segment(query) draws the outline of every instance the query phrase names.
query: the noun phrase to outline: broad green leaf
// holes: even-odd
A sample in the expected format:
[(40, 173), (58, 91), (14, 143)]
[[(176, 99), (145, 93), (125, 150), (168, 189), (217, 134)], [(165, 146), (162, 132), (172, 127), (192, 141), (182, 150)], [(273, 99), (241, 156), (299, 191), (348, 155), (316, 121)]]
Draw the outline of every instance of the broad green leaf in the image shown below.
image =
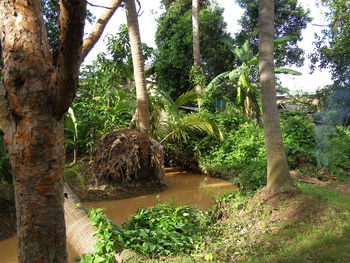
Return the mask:
[(286, 68), (275, 68), (275, 73), (277, 74), (281, 73), (282, 74), (300, 75), (302, 75), (302, 73), (298, 71)]

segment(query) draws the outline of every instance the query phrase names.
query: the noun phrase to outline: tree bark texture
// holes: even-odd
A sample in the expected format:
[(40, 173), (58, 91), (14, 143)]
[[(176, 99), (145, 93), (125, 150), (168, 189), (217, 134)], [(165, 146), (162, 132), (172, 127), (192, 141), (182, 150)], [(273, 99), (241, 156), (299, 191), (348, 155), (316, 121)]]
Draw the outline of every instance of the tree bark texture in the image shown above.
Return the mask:
[(274, 50), (273, 46), (274, 32), (274, 0), (260, 0), (259, 17), (259, 60), (260, 82), (262, 97), (262, 102), (264, 129), (265, 141), (267, 156), (267, 190), (271, 192), (277, 192), (281, 190), (290, 190), (293, 186), (292, 180), (290, 176), (287, 160), (283, 143), (280, 125), (278, 117), (275, 86), (274, 63)]
[(150, 173), (150, 151), (149, 128), (149, 114), (145, 74), (144, 69), (144, 61), (142, 52), (140, 34), (139, 29), (137, 12), (136, 11), (135, 0), (125, 0), (126, 11), (127, 19), (127, 23), (129, 34), (133, 63), (135, 83), (136, 87), (138, 122), (138, 127), (140, 134), (141, 154), (142, 158), (141, 163), (141, 171), (140, 175), (143, 179), (149, 177)]
[[(81, 50), (85, 8), (84, 0), (70, 0), (68, 6), (74, 9), (74, 14), (70, 11), (65, 15), (66, 19), (60, 20), (63, 30), (61, 50), (60, 67), (67, 67), (59, 70), (53, 66), (52, 55), (49, 48), (39, 0), (1, 0), (0, 5), (0, 33), (4, 64), (4, 90), (6, 94), (7, 105), (0, 110), (8, 111), (2, 118), (5, 136), (4, 141), (8, 151), (14, 179), (17, 221), (17, 229), (19, 241), (19, 262), (67, 262), (66, 239), (63, 206), (63, 180), (64, 154), (63, 121), (64, 109), (73, 99), (71, 88), (75, 89), (79, 65), (74, 62)], [(57, 101), (62, 101), (66, 98), (63, 105), (58, 105)], [(74, 60), (67, 69), (68, 60)], [(72, 39), (70, 34), (76, 34)], [(61, 4), (67, 4), (65, 0)]]

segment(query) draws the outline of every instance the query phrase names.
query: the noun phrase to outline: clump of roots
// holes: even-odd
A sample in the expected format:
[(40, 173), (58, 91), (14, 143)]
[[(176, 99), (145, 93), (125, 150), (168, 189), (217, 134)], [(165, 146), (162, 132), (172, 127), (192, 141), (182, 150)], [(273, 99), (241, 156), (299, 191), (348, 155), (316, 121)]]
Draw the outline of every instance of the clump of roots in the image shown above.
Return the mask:
[[(138, 131), (129, 129), (119, 129), (106, 134), (101, 137), (98, 148), (95, 152), (93, 161), (90, 167), (90, 171), (94, 180), (96, 185), (108, 182), (125, 183), (143, 181), (141, 167), (141, 147)], [(147, 178), (147, 182), (164, 184), (164, 156), (162, 146), (155, 139), (150, 138), (150, 150), (151, 160), (149, 178)]]

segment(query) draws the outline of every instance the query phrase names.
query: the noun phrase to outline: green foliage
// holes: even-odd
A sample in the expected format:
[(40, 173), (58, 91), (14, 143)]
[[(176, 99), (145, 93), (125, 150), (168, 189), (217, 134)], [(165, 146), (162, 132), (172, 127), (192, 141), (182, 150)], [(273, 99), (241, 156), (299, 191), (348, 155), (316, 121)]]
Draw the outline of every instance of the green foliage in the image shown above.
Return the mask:
[(131, 248), (147, 256), (165, 255), (170, 256), (186, 253), (190, 253), (199, 248), (205, 232), (205, 226), (207, 222), (207, 217), (203, 212), (195, 208), (185, 205), (178, 205), (174, 204), (160, 204), (148, 209), (139, 209), (121, 228), (113, 224), (103, 213), (101, 209), (87, 209), (88, 215), (93, 225), (97, 228), (97, 232), (96, 236), (99, 240), (95, 247), (94, 253), (84, 255), (80, 262), (88, 263), (103, 262), (112, 262), (117, 250), (121, 246)]
[(132, 216), (128, 222), (123, 225), (122, 236), (125, 246), (130, 247), (146, 255), (154, 256), (157, 255), (176, 255), (182, 253), (189, 253), (197, 249), (197, 244), (202, 240), (204, 231), (204, 223), (202, 219), (203, 214), (200, 210), (187, 206), (172, 204), (160, 204), (149, 209), (140, 209)]
[(223, 138), (221, 131), (214, 121), (198, 113), (193, 113), (185, 114), (178, 108), (187, 103), (192, 102), (197, 99), (197, 93), (193, 90), (181, 94), (174, 102), (165, 92), (160, 91), (156, 91), (154, 95), (150, 97), (151, 113), (150, 132), (152, 136), (160, 141), (161, 143), (167, 140), (174, 142), (182, 141), (186, 143), (190, 136), (190, 134), (207, 134), (213, 137)]
[(321, 4), (327, 8), (326, 17), (329, 23), (322, 31), (322, 36), (318, 36), (315, 42), (316, 46), (316, 51), (312, 56), (313, 68), (317, 67), (317, 62), (320, 68), (327, 68), (331, 70), (332, 76), (336, 83), (336, 86), (340, 86), (345, 87), (349, 85), (350, 81), (350, 26), (348, 22), (350, 20), (349, 3), (347, 0), (320, 0)]
[[(162, 1), (165, 11), (158, 20), (158, 26), (156, 34), (156, 42), (158, 50), (155, 60), (156, 81), (158, 86), (163, 90), (168, 92), (172, 98), (178, 97), (180, 94), (192, 89), (195, 85), (191, 81), (190, 74), (193, 63), (192, 36), (191, 7), (191, 2), (187, 0), (173, 1), (163, 1)], [(199, 16), (201, 56), (201, 65), (205, 77), (209, 79), (228, 69), (234, 58), (223, 41), (224, 38), (231, 38), (226, 31), (226, 24), (223, 19), (223, 10), (214, 4), (209, 4), (208, 1), (200, 1), (200, 11)]]
[[(260, 92), (258, 72), (258, 62), (257, 55), (254, 54), (247, 40), (242, 46), (236, 46), (229, 40), (224, 41), (238, 60), (240, 64), (235, 66), (233, 70), (221, 73), (212, 80), (207, 86), (204, 93), (204, 106), (210, 110), (216, 111), (221, 109), (217, 106), (219, 101), (221, 106), (226, 103), (231, 102), (241, 109), (248, 118), (255, 119), (259, 124), (261, 112), (260, 105)], [(275, 68), (275, 74), (285, 74), (300, 75), (300, 72), (286, 68)], [(289, 37), (285, 37), (274, 40), (276, 48), (277, 47), (291, 40)]]
[(316, 136), (317, 142), (317, 161), (320, 166), (327, 168), (329, 172), (334, 174), (340, 177), (348, 177), (350, 169), (350, 129), (349, 127), (345, 128), (346, 127), (339, 126), (335, 128), (328, 126), (323, 126), (318, 128)]
[(305, 114), (296, 115), (294, 114), (289, 114), (285, 113), (281, 119), (281, 125), (283, 137), (283, 140), (290, 168), (294, 169), (299, 166), (306, 163), (316, 164), (315, 147), (316, 147), (315, 134), (315, 126)]
[[(78, 95), (72, 106), (76, 118), (78, 133), (74, 134), (68, 130), (66, 133), (66, 139), (74, 142), (76, 136), (78, 139), (77, 144), (84, 153), (93, 151), (92, 147), (98, 136), (110, 131), (128, 126), (130, 120), (135, 110), (135, 101), (134, 88), (131, 84), (133, 77), (133, 73), (132, 60), (127, 27), (123, 24), (116, 35), (109, 35), (106, 37), (107, 45), (107, 53), (100, 53), (92, 65), (87, 65), (81, 70), (80, 81), (80, 86), (78, 91)], [(144, 57), (147, 59), (151, 57), (152, 49), (143, 44)]]
[[(199, 163), (203, 170), (209, 173), (217, 176), (230, 178), (245, 191), (252, 191), (261, 187), (265, 184), (266, 170), (266, 164), (265, 151), (262, 128), (249, 121), (239, 124), (238, 128), (234, 129), (226, 130), (225, 135), (225, 140), (220, 143), (213, 144), (207, 137), (197, 143), (197, 150), (202, 153), (199, 157)], [(228, 116), (222, 114), (220, 118), (215, 120), (220, 124), (223, 121), (228, 121)]]
[(112, 223), (102, 211), (102, 209), (86, 209), (86, 211), (92, 224), (95, 226), (97, 231), (96, 236), (99, 239), (95, 245), (95, 249), (93, 253), (84, 254), (79, 262), (84, 263), (115, 263), (114, 259), (116, 255), (117, 247), (117, 242), (119, 237), (118, 232), (119, 234), (119, 228)]
[[(298, 47), (297, 42), (302, 39), (302, 30), (306, 28), (307, 24), (311, 21), (311, 17), (309, 15), (309, 11), (305, 11), (302, 6), (298, 2), (298, 0), (275, 0), (275, 21), (274, 34), (275, 38), (279, 38), (288, 36), (290, 37), (290, 41), (282, 43), (276, 48), (275, 52), (276, 66), (280, 67), (281, 66), (294, 64), (298, 66), (302, 65), (304, 60), (303, 55), (304, 53), (302, 49)], [(245, 11), (240, 21), (242, 28), (241, 32), (237, 36), (237, 41), (241, 44), (247, 40), (251, 43), (254, 53), (258, 53), (258, 35), (259, 1), (253, 0), (235, 0)]]

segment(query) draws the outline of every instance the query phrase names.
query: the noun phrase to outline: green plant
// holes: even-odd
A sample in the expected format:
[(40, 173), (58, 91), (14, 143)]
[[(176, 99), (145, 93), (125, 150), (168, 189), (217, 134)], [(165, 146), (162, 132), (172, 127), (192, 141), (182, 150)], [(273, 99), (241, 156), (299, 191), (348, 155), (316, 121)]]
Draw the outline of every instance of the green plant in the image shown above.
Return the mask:
[(111, 263), (115, 262), (114, 259), (118, 250), (117, 239), (118, 241), (118, 235), (119, 231), (117, 229), (120, 229), (112, 223), (106, 216), (102, 211), (102, 209), (86, 209), (86, 211), (92, 224), (95, 226), (97, 231), (96, 236), (98, 240), (95, 246), (95, 249), (93, 253), (84, 254), (78, 262), (85, 263)]
[(350, 169), (350, 127), (345, 127), (339, 126), (334, 128), (329, 126), (325, 126), (318, 129), (317, 134), (317, 161), (320, 166), (327, 168), (329, 172), (334, 174), (340, 177), (348, 177)]
[(284, 114), (281, 120), (281, 124), (283, 139), (288, 159), (289, 166), (293, 169), (303, 164), (308, 163), (315, 165), (316, 163), (315, 151), (316, 147), (315, 134), (315, 126), (308, 117), (304, 114), (297, 114)]
[(208, 218), (205, 213), (195, 208), (185, 205), (178, 205), (174, 204), (160, 204), (148, 209), (140, 209), (121, 227), (114, 225), (103, 213), (101, 209), (86, 209), (90, 220), (97, 230), (96, 236), (99, 240), (96, 245), (93, 253), (84, 254), (80, 262), (86, 263), (105, 262), (113, 262), (116, 253), (122, 246), (131, 248), (147, 256), (165, 255), (170, 256), (185, 253), (190, 253), (200, 248), (205, 231), (205, 227)]
[(175, 255), (183, 253), (189, 253), (197, 249), (203, 238), (205, 221), (203, 216), (203, 212), (190, 206), (171, 204), (160, 204), (149, 209), (140, 209), (132, 216), (128, 222), (123, 225), (122, 234), (124, 245), (135, 249), (143, 254), (151, 256), (160, 255)]

